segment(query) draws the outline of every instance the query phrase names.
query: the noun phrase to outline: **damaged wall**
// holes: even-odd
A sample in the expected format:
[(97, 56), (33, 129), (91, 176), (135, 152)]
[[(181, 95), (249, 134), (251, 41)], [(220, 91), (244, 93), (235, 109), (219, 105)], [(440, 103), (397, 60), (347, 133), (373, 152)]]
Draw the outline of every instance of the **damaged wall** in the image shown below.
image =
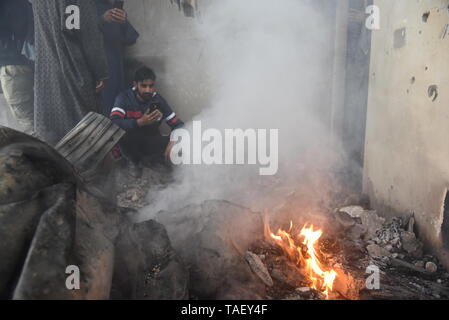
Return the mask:
[(419, 236), (438, 253), (440, 258), (445, 264), (449, 266), (449, 255), (448, 228), (442, 228), (444, 219), (449, 220), (449, 215), (444, 216), (444, 201), (449, 181), (449, 150), (447, 141), (449, 137), (449, 93), (448, 89), (449, 81), (449, 40), (448, 27), (449, 21), (448, 0), (411, 1), (407, 0), (376, 0), (374, 4), (380, 7), (381, 21), (380, 30), (373, 32), (367, 124), (364, 178), (364, 190), (370, 197), (375, 208), (388, 215), (400, 215), (415, 214)]
[[(207, 104), (209, 88), (207, 86), (208, 80), (203, 68), (203, 48), (201, 36), (196, 32), (195, 23), (201, 23), (201, 10), (195, 18), (186, 17), (183, 12), (178, 10), (178, 5), (168, 0), (126, 0), (125, 9), (128, 13), (129, 19), (140, 34), (137, 44), (128, 49), (128, 58), (144, 63), (154, 69), (158, 77), (158, 89), (183, 119), (187, 119), (199, 113)], [(200, 9), (205, 7), (210, 0), (197, 1)]]

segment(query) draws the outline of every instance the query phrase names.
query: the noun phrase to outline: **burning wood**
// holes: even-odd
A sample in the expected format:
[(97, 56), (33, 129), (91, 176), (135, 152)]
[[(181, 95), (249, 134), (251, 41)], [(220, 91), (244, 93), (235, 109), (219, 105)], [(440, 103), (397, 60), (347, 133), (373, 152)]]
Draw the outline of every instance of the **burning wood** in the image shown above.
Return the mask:
[(279, 281), (282, 283), (294, 288), (302, 287), (306, 285), (309, 286), (310, 282), (303, 276), (300, 269), (293, 263), (283, 257), (279, 257), (276, 267), (271, 271), (272, 278)]
[(295, 239), (291, 234), (293, 227), (293, 223), (291, 222), (289, 231), (279, 229), (276, 234), (273, 234), (270, 229), (268, 222), (267, 213), (264, 220), (265, 235), (268, 239), (273, 241), (280, 247), (281, 247), (291, 260), (295, 262), (300, 269), (308, 278), (311, 282), (311, 287), (322, 292), (328, 300), (330, 292), (333, 290), (333, 285), (338, 273), (332, 269), (326, 270), (317, 248), (318, 242), (322, 235), (322, 230), (314, 230), (313, 224), (309, 227), (305, 225)]
[(245, 255), (245, 258), (252, 270), (267, 286), (272, 287), (273, 285), (273, 281), (268, 271), (263, 263), (259, 257), (255, 254), (249, 251), (247, 251)]

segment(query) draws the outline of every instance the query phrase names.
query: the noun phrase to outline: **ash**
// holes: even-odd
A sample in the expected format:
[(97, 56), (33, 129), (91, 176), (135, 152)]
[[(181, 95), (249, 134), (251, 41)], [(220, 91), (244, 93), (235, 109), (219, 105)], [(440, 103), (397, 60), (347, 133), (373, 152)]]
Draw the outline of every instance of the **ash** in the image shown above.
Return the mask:
[(156, 193), (156, 192), (165, 188), (169, 184), (174, 182), (172, 175), (172, 169), (169, 167), (162, 164), (153, 165), (150, 167), (144, 167), (140, 178), (134, 178), (130, 176), (126, 168), (121, 168), (117, 169), (116, 173), (117, 202), (119, 206), (138, 210), (149, 206), (152, 202), (151, 195)]

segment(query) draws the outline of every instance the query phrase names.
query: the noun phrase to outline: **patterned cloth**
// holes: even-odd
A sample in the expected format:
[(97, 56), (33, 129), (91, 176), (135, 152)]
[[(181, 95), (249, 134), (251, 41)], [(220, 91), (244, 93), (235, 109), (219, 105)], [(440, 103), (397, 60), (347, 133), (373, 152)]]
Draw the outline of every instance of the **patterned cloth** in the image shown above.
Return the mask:
[[(38, 137), (50, 144), (54, 145), (72, 129), (88, 112), (93, 111), (100, 112), (101, 106), (95, 92), (96, 81), (107, 79), (107, 65), (103, 45), (103, 38), (98, 26), (95, 0), (34, 0), (33, 7), (35, 26), (36, 60), (35, 85), (35, 130)], [(66, 19), (70, 16), (64, 12), (69, 5), (77, 5), (80, 12), (80, 29), (67, 30)]]

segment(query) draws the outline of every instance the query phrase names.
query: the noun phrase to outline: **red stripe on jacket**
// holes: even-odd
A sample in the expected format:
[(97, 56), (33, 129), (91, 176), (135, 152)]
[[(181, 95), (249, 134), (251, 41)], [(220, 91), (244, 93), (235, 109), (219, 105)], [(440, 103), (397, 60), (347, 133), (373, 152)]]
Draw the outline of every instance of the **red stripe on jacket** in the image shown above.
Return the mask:
[(181, 119), (177, 116), (167, 122), (170, 124), (174, 124)]
[(118, 111), (114, 111), (116, 112), (112, 112), (110, 116), (118, 116), (122, 118), (126, 117), (125, 116), (124, 114)]
[(138, 119), (142, 117), (143, 116), (143, 112), (139, 111), (127, 111), (127, 113), (126, 114), (128, 118), (133, 118)]

